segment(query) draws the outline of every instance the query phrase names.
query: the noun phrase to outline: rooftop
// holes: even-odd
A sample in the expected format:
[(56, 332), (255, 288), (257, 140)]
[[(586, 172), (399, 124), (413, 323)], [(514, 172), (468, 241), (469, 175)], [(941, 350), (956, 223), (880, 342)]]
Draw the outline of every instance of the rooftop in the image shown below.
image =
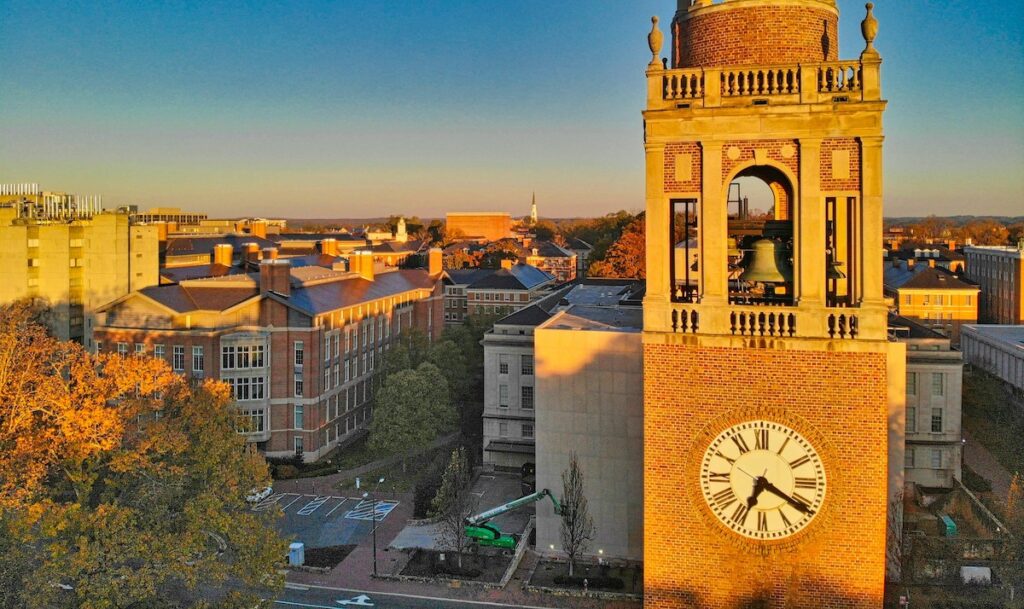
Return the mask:
[(977, 324), (961, 325), (961, 331), (965, 334), (970, 334), (975, 333), (990, 340), (1003, 343), (1018, 349), (1024, 350), (1024, 325), (999, 325)]
[(643, 314), (641, 309), (630, 307), (601, 307), (581, 305), (573, 305), (561, 314), (554, 317), (543, 327), (547, 329), (587, 330), (596, 331), (617, 331), (640, 332), (643, 327)]
[(884, 283), (887, 288), (894, 289), (952, 290), (979, 290), (978, 286), (941, 267), (931, 267), (925, 264), (916, 264), (909, 268), (902, 266), (897, 267), (889, 266), (884, 270)]

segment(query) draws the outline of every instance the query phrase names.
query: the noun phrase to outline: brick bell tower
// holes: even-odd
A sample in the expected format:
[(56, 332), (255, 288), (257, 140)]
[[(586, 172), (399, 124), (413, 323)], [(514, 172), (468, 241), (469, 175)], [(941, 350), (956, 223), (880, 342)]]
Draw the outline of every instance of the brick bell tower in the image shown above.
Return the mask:
[[(886, 104), (880, 93), (880, 56), (872, 45), (878, 28), (869, 3), (862, 28), (866, 46), (858, 59), (838, 59), (838, 10), (833, 0), (681, 0), (671, 26), (671, 68), (660, 57), (664, 38), (654, 17), (645, 119), (647, 256), (647, 291), (644, 304), (645, 446), (645, 608), (881, 608), (886, 566), (886, 513), (900, 474), (890, 475), (889, 462), (902, 466), (902, 436), (889, 433), (902, 428), (905, 370), (903, 346), (889, 341), (882, 281), (882, 118)], [(752, 203), (737, 192), (740, 178), (763, 182), (771, 202)]]

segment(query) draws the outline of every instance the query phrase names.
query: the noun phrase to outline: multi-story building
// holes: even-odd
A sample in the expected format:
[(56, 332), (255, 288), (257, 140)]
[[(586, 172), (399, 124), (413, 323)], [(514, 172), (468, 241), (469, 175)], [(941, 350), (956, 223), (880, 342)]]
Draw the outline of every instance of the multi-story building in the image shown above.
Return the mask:
[(538, 242), (530, 245), (529, 250), (525, 257), (526, 264), (536, 267), (554, 276), (558, 283), (566, 283), (575, 280), (577, 276), (577, 254), (552, 242)]
[(173, 223), (179, 225), (189, 225), (193, 224), (197, 225), (208, 219), (208, 215), (203, 213), (188, 212), (176, 207), (156, 207), (144, 212), (134, 212), (130, 213), (130, 218), (131, 222), (141, 224), (161, 222), (164, 223)]
[(981, 289), (981, 298), (979, 318), (983, 323), (1010, 325), (1024, 323), (1024, 239), (1015, 247), (989, 246), (967, 246), (964, 250), (967, 277), (978, 284)]
[(965, 258), (963, 254), (956, 250), (956, 241), (949, 240), (939, 244), (915, 242), (908, 242), (900, 243), (893, 247), (883, 250), (885, 261), (894, 265), (899, 261), (944, 268), (954, 273), (959, 273), (964, 270)]
[(589, 243), (579, 238), (571, 238), (568, 243), (568, 249), (576, 255), (577, 261), (577, 276), (581, 277), (585, 276), (588, 263), (589, 257), (593, 250), (593, 246)]
[(990, 373), (1012, 386), (1019, 395), (1024, 395), (1024, 325), (967, 325), (962, 328), (961, 347), (966, 362)]
[(913, 258), (901, 261), (895, 261), (885, 269), (884, 277), (886, 293), (893, 298), (898, 315), (917, 321), (932, 330), (950, 338), (954, 347), (960, 343), (960, 326), (977, 322), (979, 286), (962, 279), (959, 275), (939, 266), (931, 266), (926, 263), (915, 263)]
[(504, 212), (448, 212), (446, 216), (446, 232), (449, 238), (463, 237), (468, 238), (480, 238), (486, 241), (495, 241), (508, 238), (512, 235), (512, 223), (511, 214)]
[(34, 212), (29, 216), (19, 203), (0, 205), (0, 266), (3, 270), (3, 279), (0, 283), (0, 304), (26, 298), (39, 299), (49, 307), (48, 324), (54, 335), (63, 340), (76, 340), (89, 347), (95, 311), (100, 306), (127, 293), (158, 283), (159, 249), (157, 230), (153, 227), (130, 225), (128, 215), (78, 210), (70, 217), (51, 209), (52, 215)]
[(419, 328), (435, 339), (442, 329), (441, 256), (439, 249), (431, 253), (429, 270), (386, 270), (374, 265), (369, 251), (352, 256), (352, 273), (313, 266), (294, 268), (288, 259), (266, 258), (259, 263), (259, 273), (183, 281), (175, 285), (146, 288), (127, 295), (103, 307), (103, 321), (95, 330), (96, 349), (128, 355), (143, 353), (167, 360), (175, 371), (194, 378), (216, 378), (230, 384), (238, 412), (253, 419), (247, 438), (268, 456), (301, 455), (307, 462), (317, 459), (367, 425), (370, 416), (371, 378), (386, 350), (409, 328)]
[(584, 283), (565, 286), (500, 320), (483, 336), (484, 362), (483, 463), (496, 469), (518, 471), (525, 463), (535, 463), (535, 445), (536, 425), (535, 416), (536, 388), (534, 331), (564, 309), (575, 316), (595, 316), (595, 312), (605, 315), (618, 312), (628, 316), (638, 325), (640, 301), (633, 298), (641, 288), (641, 283), (614, 280), (589, 280)]
[(496, 269), (467, 268), (463, 269), (446, 269), (444, 278), (445, 290), (444, 319), (448, 325), (462, 324), (469, 313), (467, 288), (476, 281), (495, 273)]
[(484, 315), (507, 314), (526, 306), (551, 286), (557, 283), (555, 277), (544, 271), (522, 263), (513, 264), (505, 260), (502, 268), (473, 282), (466, 287), (467, 315)]
[(905, 317), (890, 317), (890, 330), (894, 339), (907, 346), (904, 474), (906, 483), (925, 488), (951, 488), (962, 476), (962, 431), (961, 427), (963, 358), (962, 353), (953, 349), (949, 338)]

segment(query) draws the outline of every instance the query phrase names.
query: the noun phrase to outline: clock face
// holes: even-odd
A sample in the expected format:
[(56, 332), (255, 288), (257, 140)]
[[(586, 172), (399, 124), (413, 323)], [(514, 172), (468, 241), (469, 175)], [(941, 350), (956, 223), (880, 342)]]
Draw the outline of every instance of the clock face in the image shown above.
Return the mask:
[(813, 520), (824, 500), (826, 488), (825, 470), (815, 449), (803, 436), (785, 425), (765, 420), (753, 420), (734, 425), (721, 432), (706, 449), (700, 469), (700, 483), (704, 498), (717, 518), (736, 533), (752, 539), (769, 541), (784, 539), (803, 529)]

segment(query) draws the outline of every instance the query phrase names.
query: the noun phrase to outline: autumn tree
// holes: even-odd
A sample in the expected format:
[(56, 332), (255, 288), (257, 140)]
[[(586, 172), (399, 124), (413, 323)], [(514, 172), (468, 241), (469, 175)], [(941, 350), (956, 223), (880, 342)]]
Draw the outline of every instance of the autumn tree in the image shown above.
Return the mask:
[(251, 489), (269, 483), (266, 461), (246, 448), (244, 437), (239, 436), (226, 385), (212, 381), (195, 387), (169, 369), (166, 363), (149, 357), (89, 354), (78, 344), (56, 341), (30, 320), (24, 305), (0, 307), (0, 598), (6, 606), (81, 608), (155, 607), (172, 598), (178, 607), (210, 606), (201, 597), (217, 597), (219, 607), (253, 606), (283, 583), (275, 570), (286, 546), (271, 524), (272, 515), (248, 510), (243, 496)]
[(501, 268), (501, 260), (510, 260), (514, 263), (519, 260), (521, 251), (517, 243), (511, 239), (502, 239), (489, 244), (484, 248), (482, 257), (480, 263), (480, 268)]
[(441, 485), (432, 503), (432, 514), (439, 519), (440, 529), (439, 541), (446, 550), (456, 554), (459, 568), (462, 569), (462, 556), (472, 543), (465, 530), (466, 520), (476, 508), (475, 496), (470, 493), (471, 472), (464, 447), (460, 447), (452, 452), (447, 466), (443, 474)]
[(563, 491), (562, 495), (560, 536), (563, 550), (568, 557), (569, 569), (569, 576), (573, 577), (576, 562), (586, 551), (596, 532), (592, 517), (590, 516), (584, 484), (584, 475), (576, 453), (571, 454), (569, 466), (562, 474)]
[(389, 376), (381, 389), (375, 396), (375, 404), (370, 425), (369, 445), (371, 450), (383, 454), (399, 454), (426, 447), (454, 427), (457, 417), (452, 404), (447, 381), (437, 366), (427, 362), (414, 369), (403, 370)]
[(608, 250), (603, 259), (592, 261), (588, 271), (589, 276), (598, 277), (644, 279), (646, 275), (645, 270), (645, 221), (642, 217), (635, 220), (626, 227), (618, 239)]

